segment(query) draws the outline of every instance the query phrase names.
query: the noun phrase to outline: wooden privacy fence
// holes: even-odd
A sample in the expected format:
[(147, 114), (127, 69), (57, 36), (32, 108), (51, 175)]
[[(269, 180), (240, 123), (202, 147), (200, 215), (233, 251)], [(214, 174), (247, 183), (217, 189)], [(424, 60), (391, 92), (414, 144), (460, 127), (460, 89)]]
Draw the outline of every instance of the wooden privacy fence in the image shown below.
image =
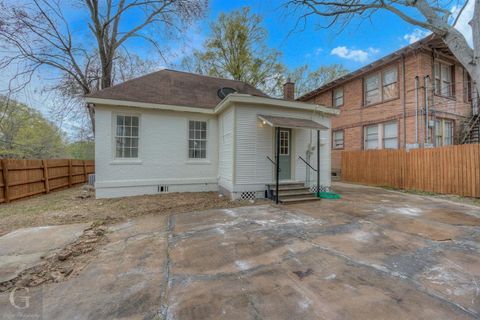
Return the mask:
[(402, 189), (423, 191), (444, 194), (453, 194), (471, 197), (480, 197), (480, 144), (470, 144), (428, 149), (418, 149), (407, 151), (403, 149), (395, 150), (342, 151), (342, 181), (372, 185), (392, 187)]
[(88, 174), (94, 173), (95, 167), (93, 160), (73, 160), (65, 159), (43, 160), (28, 160), (4, 159), (0, 161), (1, 166), (0, 187), (0, 202), (6, 202), (43, 193), (48, 193), (56, 189), (70, 187), (76, 184), (88, 182)]

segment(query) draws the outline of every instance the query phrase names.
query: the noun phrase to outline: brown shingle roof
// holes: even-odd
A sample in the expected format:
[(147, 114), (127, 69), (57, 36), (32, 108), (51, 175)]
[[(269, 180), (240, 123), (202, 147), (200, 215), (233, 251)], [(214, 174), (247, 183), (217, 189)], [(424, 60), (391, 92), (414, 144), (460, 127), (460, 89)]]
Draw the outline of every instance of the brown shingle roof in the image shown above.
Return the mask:
[(172, 105), (205, 108), (213, 108), (221, 101), (216, 92), (223, 87), (230, 87), (234, 89), (239, 93), (248, 94), (255, 96), (268, 97), (266, 94), (246, 83), (239, 81), (212, 77), (172, 70), (166, 69), (142, 76), (119, 84), (88, 95), (89, 98), (107, 99), (148, 103)]

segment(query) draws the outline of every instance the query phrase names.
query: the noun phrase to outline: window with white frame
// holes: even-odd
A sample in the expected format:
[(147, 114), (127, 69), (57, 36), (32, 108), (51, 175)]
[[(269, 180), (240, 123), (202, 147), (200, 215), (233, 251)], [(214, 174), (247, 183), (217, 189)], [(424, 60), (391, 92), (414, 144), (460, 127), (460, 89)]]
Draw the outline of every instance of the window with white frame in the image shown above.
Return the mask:
[(385, 69), (382, 71), (374, 73), (365, 77), (364, 82), (364, 103), (366, 106), (397, 98), (399, 97), (398, 74), (398, 66), (394, 66)]
[(288, 130), (280, 130), (280, 149), (279, 151), (280, 155), (288, 155), (290, 154), (289, 150), (290, 144), (289, 146), (290, 138), (290, 131)]
[(435, 94), (450, 97), (452, 97), (454, 88), (453, 79), (453, 70), (454, 70), (453, 66), (448, 64), (436, 61), (434, 65), (435, 81), (434, 86)]
[(377, 103), (381, 101), (380, 82), (380, 75), (378, 74), (374, 74), (365, 78), (365, 105), (369, 105)]
[(206, 159), (207, 151), (207, 122), (205, 121), (189, 120), (189, 129), (188, 154), (190, 159)]
[(436, 146), (440, 146), (453, 145), (453, 122), (452, 120), (442, 119), (437, 119), (435, 122), (435, 144)]
[(382, 73), (382, 88), (383, 100), (389, 100), (398, 97), (398, 77), (397, 70), (396, 66), (391, 68), (387, 69)]
[(116, 158), (138, 158), (139, 132), (139, 116), (123, 115), (116, 115), (116, 119), (115, 142), (116, 146), (115, 155)]
[(378, 130), (378, 124), (374, 124), (376, 125), (365, 126), (364, 129), (364, 149), (366, 150), (373, 149), (377, 149), (379, 148), (379, 144), (378, 139), (379, 141)]
[(398, 149), (398, 126), (396, 121), (394, 122), (384, 123), (383, 126), (383, 148), (386, 149)]
[(344, 91), (342, 86), (341, 88), (334, 89), (333, 99), (334, 97), (334, 107), (341, 107), (344, 103)]
[(333, 148), (336, 149), (340, 149), (344, 148), (344, 131), (342, 130), (338, 130), (340, 131), (334, 131), (333, 134)]

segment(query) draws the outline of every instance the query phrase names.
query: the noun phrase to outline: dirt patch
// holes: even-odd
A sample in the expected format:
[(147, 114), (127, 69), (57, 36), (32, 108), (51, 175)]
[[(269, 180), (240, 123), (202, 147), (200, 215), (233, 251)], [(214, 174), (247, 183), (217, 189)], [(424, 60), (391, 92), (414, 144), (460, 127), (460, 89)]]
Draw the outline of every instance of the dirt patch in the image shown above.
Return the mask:
[[(92, 197), (85, 197), (85, 193), (81, 186), (11, 203), (0, 205), (0, 236), (18, 228), (51, 225), (56, 225), (98, 221), (110, 223), (121, 221), (125, 219), (151, 214), (165, 215), (171, 213), (177, 213), (218, 208), (232, 208), (242, 206), (253, 205), (248, 201), (233, 201), (214, 192), (192, 193), (173, 193), (154, 195), (129, 197), (110, 199), (96, 199)], [(257, 200), (255, 204), (260, 204), (270, 202), (267, 200)]]
[(84, 230), (83, 234), (74, 242), (68, 245), (58, 252), (54, 253), (47, 257), (43, 257), (43, 263), (29, 269), (23, 271), (18, 277), (6, 282), (0, 283), (0, 292), (8, 291), (12, 288), (17, 286), (28, 287), (34, 287), (45, 283), (54, 282), (59, 282), (78, 274), (88, 263), (95, 256), (96, 250), (99, 246), (103, 245), (108, 241), (105, 235), (107, 228), (103, 223), (99, 224), (97, 223)]

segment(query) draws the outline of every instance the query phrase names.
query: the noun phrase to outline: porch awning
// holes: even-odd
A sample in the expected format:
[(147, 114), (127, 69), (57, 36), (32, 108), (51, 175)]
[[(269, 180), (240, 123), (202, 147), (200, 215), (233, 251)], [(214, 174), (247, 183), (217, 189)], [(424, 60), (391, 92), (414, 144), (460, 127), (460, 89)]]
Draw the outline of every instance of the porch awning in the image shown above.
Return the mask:
[(275, 116), (265, 115), (257, 115), (258, 119), (262, 120), (267, 124), (273, 127), (296, 128), (301, 128), (319, 130), (328, 130), (329, 128), (319, 123), (309, 119), (305, 119), (286, 117)]

